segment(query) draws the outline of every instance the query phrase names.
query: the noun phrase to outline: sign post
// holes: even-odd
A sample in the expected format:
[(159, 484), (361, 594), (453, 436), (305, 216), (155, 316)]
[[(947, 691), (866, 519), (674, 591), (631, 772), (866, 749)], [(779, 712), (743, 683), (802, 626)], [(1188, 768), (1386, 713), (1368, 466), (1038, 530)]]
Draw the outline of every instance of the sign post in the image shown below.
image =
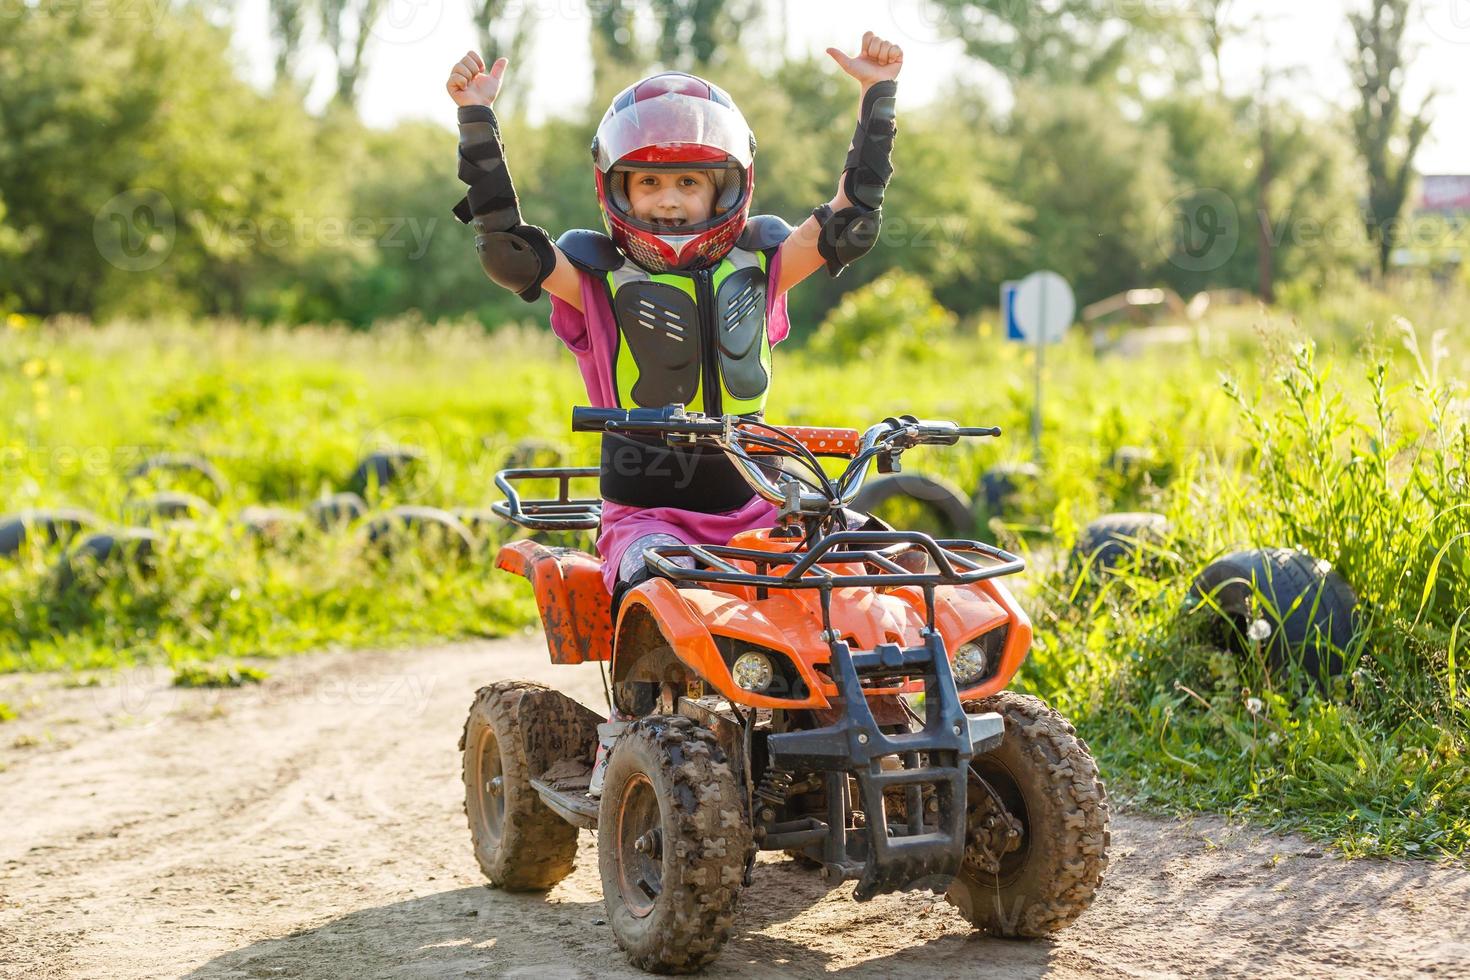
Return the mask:
[[(1043, 375), (1044, 350), (1047, 345), (1059, 342), (1073, 321), (1076, 312), (1075, 297), (1068, 283), (1057, 273), (1047, 270), (1030, 274), (1014, 286), (1014, 292), (1007, 296), (1005, 284), (1002, 288), (1003, 315), (1006, 319), (1009, 337), (1012, 320), (1021, 339), (1035, 344), (1035, 392), (1031, 431), (1034, 454), (1039, 460), (1042, 423)], [(1009, 309), (1004, 308), (1009, 298)]]

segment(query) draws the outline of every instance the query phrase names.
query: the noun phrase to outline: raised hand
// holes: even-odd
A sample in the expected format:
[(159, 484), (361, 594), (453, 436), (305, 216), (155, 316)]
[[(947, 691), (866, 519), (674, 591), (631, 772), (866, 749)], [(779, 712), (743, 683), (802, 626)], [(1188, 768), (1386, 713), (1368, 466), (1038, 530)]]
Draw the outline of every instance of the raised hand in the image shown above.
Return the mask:
[(866, 87), (879, 81), (896, 79), (901, 69), (903, 55), (901, 47), (880, 37), (870, 30), (863, 35), (858, 54), (851, 58), (835, 47), (828, 47), (826, 51), (846, 73)]
[(491, 106), (499, 92), (508, 61), (505, 57), (498, 58), (488, 70), (480, 55), (472, 50), (453, 67), (445, 88), (458, 106), (478, 105)]

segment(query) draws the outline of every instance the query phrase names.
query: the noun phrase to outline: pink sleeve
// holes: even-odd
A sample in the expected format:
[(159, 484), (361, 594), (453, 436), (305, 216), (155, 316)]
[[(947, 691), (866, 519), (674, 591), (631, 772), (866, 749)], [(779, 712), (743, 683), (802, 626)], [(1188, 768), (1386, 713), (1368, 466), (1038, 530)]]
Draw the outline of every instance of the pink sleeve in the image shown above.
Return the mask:
[(768, 265), (768, 290), (767, 313), (767, 332), (770, 343), (774, 346), (788, 337), (790, 326), (787, 310), (787, 298), (784, 293), (772, 298), (775, 292), (774, 285), (780, 281), (781, 254), (778, 248)]
[(616, 354), (616, 329), (605, 291), (597, 280), (582, 270), (578, 270), (583, 312), (557, 297), (551, 296), (551, 325), (553, 332), (575, 356), (583, 378), (590, 404), (597, 407), (616, 407), (617, 397), (612, 371), (612, 361)]
[[(554, 295), (550, 297), (552, 310), (550, 319), (552, 331), (573, 354), (580, 355), (590, 351), (590, 334), (585, 314), (563, 300)], [(583, 298), (583, 305), (586, 309), (586, 291), (584, 283)], [(579, 276), (586, 276), (579, 271)]]

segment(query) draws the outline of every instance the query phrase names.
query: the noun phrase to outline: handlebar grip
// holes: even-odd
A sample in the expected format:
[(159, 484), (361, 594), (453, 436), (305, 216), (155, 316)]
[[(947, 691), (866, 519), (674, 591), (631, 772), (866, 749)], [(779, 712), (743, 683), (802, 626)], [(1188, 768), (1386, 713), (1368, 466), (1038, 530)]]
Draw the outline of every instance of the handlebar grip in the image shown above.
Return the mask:
[(992, 426), (988, 427), (959, 427), (956, 433), (961, 436), (994, 437), (998, 437), (1003, 433), (999, 426)]
[(626, 422), (630, 414), (627, 410), (612, 408), (602, 408), (579, 406), (572, 409), (572, 432), (583, 432), (604, 431), (606, 424), (610, 422)]

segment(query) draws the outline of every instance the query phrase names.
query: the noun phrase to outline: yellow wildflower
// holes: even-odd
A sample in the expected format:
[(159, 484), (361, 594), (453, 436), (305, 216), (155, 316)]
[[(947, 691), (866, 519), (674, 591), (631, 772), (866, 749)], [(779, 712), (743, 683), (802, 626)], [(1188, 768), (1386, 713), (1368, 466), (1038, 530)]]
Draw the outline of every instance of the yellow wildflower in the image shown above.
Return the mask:
[(31, 378), (36, 378), (41, 376), (46, 370), (46, 365), (45, 361), (39, 358), (33, 358), (23, 363), (22, 370), (26, 377)]
[(19, 313), (9, 313), (6, 318), (7, 325), (10, 329), (18, 331), (26, 328), (27, 322), (25, 318)]

